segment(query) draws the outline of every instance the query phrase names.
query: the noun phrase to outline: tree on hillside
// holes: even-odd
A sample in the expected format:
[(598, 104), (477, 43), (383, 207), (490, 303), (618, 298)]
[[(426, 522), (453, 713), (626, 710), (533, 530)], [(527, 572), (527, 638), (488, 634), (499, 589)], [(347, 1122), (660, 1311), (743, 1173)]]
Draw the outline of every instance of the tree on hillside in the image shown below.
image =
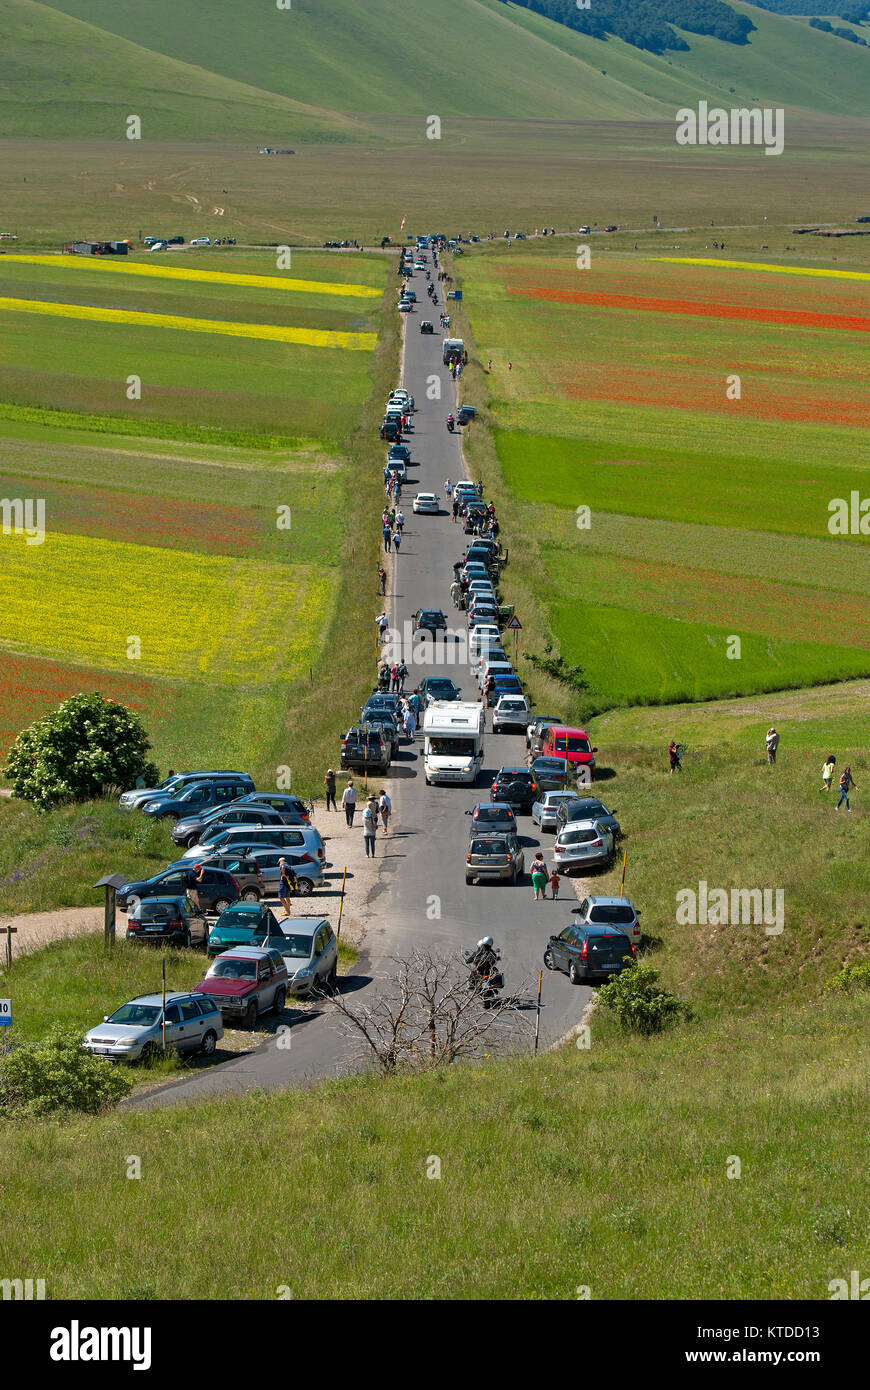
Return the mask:
[(674, 27), (693, 33), (708, 35), (732, 44), (745, 44), (755, 27), (749, 17), (737, 12), (723, 0), (596, 0), (587, 8), (579, 8), (576, 0), (514, 0), (517, 4), (582, 33), (602, 40), (612, 35), (634, 46), (658, 54), (689, 49), (689, 45)]
[(95, 693), (74, 695), (18, 735), (7, 756), (6, 768), (15, 795), (45, 809), (67, 802), (97, 798), (113, 787), (130, 788), (140, 776), (148, 782), (156, 781), (157, 769), (145, 756), (151, 746), (137, 715), (118, 703)]

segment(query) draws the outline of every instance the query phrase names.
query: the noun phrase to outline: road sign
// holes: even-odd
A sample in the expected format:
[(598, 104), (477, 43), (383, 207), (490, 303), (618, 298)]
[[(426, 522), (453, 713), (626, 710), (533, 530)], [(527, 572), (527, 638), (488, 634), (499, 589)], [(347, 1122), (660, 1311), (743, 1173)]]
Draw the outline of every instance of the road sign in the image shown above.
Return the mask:
[(10, 1026), (12, 1023), (12, 1001), (9, 999), (0, 999), (0, 1026)]
[(507, 624), (507, 629), (512, 630), (522, 630), (522, 624), (516, 615), (513, 615)]

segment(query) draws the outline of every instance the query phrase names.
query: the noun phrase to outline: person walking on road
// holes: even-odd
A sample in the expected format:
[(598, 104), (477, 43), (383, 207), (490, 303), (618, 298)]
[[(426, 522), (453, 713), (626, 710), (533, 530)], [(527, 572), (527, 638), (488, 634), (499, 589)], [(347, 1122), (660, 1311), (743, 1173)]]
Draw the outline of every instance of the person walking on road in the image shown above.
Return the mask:
[(398, 554), (400, 550), (402, 535), (401, 531), (397, 529), (393, 534), (392, 540), (395, 552)]
[(839, 781), (840, 796), (835, 809), (839, 809), (840, 805), (845, 802), (847, 811), (851, 811), (849, 796), (849, 792), (852, 787), (857, 789), (851, 774), (851, 768), (847, 765), (844, 769)]
[(383, 529), (383, 543), (385, 552), (390, 553), (391, 545), (392, 534), (388, 526), (385, 525)]
[(354, 818), (357, 801), (357, 792), (352, 779), (350, 779), (343, 793), (341, 805), (345, 811), (347, 827), (352, 827), (354, 823)]
[(375, 857), (375, 853), (377, 822), (376, 804), (369, 802), (366, 806), (363, 816), (363, 832), (366, 857)]
[(452, 506), (452, 522), (456, 524), (459, 510), (459, 501), (454, 495)]
[(398, 677), (398, 689), (400, 693), (404, 694), (405, 686), (405, 682), (409, 673), (406, 665), (402, 659), (399, 664), (397, 673)]
[(405, 524), (405, 516), (401, 509), (396, 511), (395, 520), (395, 525), (399, 532), (402, 532)]
[(378, 571), (378, 591), (380, 596), (385, 596), (385, 592), (387, 577), (386, 572), (382, 564), (379, 564)]
[(778, 746), (780, 739), (780, 735), (772, 725), (768, 731), (766, 737), (766, 745), (768, 764), (772, 765), (776, 763), (776, 755)]
[(389, 621), (385, 612), (382, 612), (376, 620), (379, 635), (381, 642), (385, 642), (389, 626)]
[(398, 692), (399, 685), (398, 668), (398, 663), (394, 663), (391, 669), (390, 675), (391, 677), (391, 691), (394, 693)]
[(284, 912), (284, 919), (291, 917), (291, 897), (298, 892), (299, 884), (295, 871), (285, 858), (281, 858), (279, 862), (280, 879), (279, 888), (279, 896)]
[(414, 740), (417, 722), (416, 718), (413, 711), (409, 705), (405, 713), (403, 724), (405, 735), (412, 741)]
[(560, 880), (560, 876), (557, 869), (555, 867), (553, 871), (550, 875), (550, 883), (553, 901), (558, 899)]
[(450, 593), (451, 599), (455, 608), (460, 609), (461, 605), (462, 592), (458, 579), (450, 585)]
[(823, 791), (830, 791), (835, 770), (836, 758), (834, 754), (829, 754), (826, 760), (822, 770)]
[(378, 806), (385, 835), (389, 833), (389, 826), (392, 809), (391, 800), (385, 790), (381, 790)]
[(446, 498), (450, 499), (452, 494), (452, 480), (448, 477), (445, 481), (444, 486), (444, 490)]
[(531, 877), (534, 901), (546, 896), (546, 887), (549, 875), (542, 851), (538, 850), (531, 867)]
[(324, 778), (324, 783), (326, 791), (326, 810), (337, 810), (336, 801), (336, 776), (334, 770), (329, 768)]

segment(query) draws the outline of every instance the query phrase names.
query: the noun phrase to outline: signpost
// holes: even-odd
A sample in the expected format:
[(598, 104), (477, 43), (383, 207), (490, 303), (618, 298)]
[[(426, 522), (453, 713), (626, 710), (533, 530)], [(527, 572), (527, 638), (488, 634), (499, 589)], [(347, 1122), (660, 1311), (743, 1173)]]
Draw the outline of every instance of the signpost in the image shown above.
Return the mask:
[(5, 927), (6, 939), (6, 966), (7, 970), (11, 968), (12, 958), (12, 935), (17, 933), (18, 929), (9, 924)]
[(513, 631), (514, 637), (514, 666), (516, 666), (518, 653), (518, 631), (522, 629), (522, 625), (515, 613), (510, 619), (507, 625), (507, 629)]
[(12, 1012), (12, 1003), (11, 999), (0, 999), (0, 1026), (11, 1026), (13, 1021)]

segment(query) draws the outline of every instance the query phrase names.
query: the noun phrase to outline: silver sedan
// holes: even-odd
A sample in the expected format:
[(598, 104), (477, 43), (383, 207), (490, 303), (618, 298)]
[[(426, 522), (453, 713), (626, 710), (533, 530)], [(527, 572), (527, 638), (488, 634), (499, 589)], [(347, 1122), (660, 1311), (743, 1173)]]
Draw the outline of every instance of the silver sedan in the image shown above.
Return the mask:
[(556, 790), (551, 790), (543, 793), (540, 799), (533, 804), (531, 814), (532, 823), (539, 826), (543, 830), (557, 830), (557, 812), (560, 802), (569, 802), (576, 799), (576, 793), (572, 791)]

